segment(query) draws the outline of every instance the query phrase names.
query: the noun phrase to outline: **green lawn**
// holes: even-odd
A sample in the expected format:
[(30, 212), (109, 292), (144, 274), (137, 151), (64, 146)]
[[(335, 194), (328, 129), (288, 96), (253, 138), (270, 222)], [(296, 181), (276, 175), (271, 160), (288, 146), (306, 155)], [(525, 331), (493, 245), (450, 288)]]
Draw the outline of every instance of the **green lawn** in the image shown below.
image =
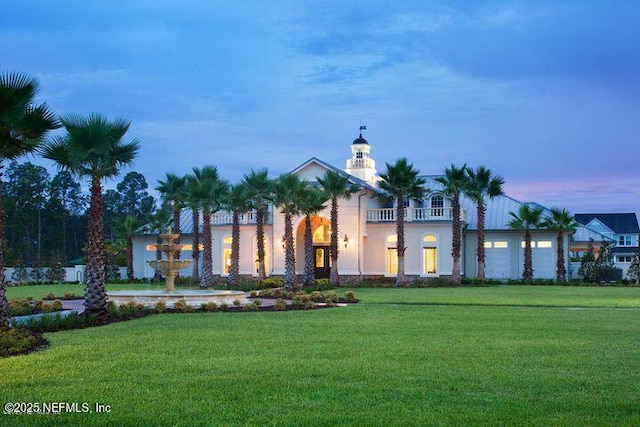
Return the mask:
[[(110, 414), (1, 415), (2, 425), (292, 425), (360, 425), (365, 426), (468, 425), (640, 425), (640, 314), (639, 289), (605, 288), (498, 287), (453, 289), (355, 289), (363, 303), (342, 308), (303, 312), (223, 313), (159, 315), (97, 328), (48, 334), (50, 348), (30, 355), (0, 360), (0, 399), (4, 402), (84, 402), (111, 405)], [(536, 306), (555, 305), (560, 307), (527, 307), (530, 298)], [(580, 309), (576, 306), (606, 307)]]
[[(57, 296), (61, 296), (66, 292), (71, 292), (79, 296), (83, 296), (85, 291), (85, 286), (80, 284), (74, 284), (66, 283), (64, 284), (55, 284), (28, 286), (7, 287), (6, 293), (8, 299), (15, 298), (24, 298), (30, 296), (36, 299), (43, 299), (48, 293), (53, 293)], [(111, 284), (107, 285), (107, 290), (116, 290), (133, 289), (137, 290), (154, 289), (165, 289), (165, 284), (158, 284), (154, 285), (144, 283), (140, 284)]]

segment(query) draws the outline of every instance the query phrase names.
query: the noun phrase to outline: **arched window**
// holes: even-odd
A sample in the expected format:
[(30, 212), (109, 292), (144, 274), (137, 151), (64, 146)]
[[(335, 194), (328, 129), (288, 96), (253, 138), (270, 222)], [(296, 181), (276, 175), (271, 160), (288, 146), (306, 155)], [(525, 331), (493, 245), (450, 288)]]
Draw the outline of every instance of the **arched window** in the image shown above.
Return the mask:
[(431, 203), (430, 201), (431, 207), (431, 216), (434, 217), (440, 217), (444, 216), (444, 198), (442, 195), (436, 194), (431, 197)]
[(425, 234), (422, 239), (422, 276), (438, 276), (438, 236), (434, 234)]

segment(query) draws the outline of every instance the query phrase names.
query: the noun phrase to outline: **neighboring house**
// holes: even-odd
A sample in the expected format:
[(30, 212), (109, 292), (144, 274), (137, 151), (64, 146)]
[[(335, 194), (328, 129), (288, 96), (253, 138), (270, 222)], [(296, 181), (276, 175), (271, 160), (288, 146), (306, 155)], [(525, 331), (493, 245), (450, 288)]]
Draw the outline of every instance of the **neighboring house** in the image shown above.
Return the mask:
[[(339, 272), (342, 277), (351, 278), (394, 277), (397, 271), (395, 217), (396, 211), (393, 203), (382, 203), (377, 183), (379, 178), (368, 142), (360, 135), (351, 145), (351, 158), (347, 160), (345, 171), (313, 157), (291, 171), (303, 180), (314, 182), (328, 170), (338, 171), (360, 190), (349, 200), (339, 200)], [(451, 200), (442, 194), (441, 187), (433, 175), (426, 175), (426, 188), (430, 189), (423, 200), (407, 200), (405, 232), (406, 243), (405, 262), (405, 274), (415, 277), (449, 277), (452, 272), (452, 213)], [(523, 233), (508, 228), (510, 211), (517, 212), (522, 203), (508, 196), (487, 200), (486, 225), (486, 278), (516, 279), (522, 276), (523, 254)], [(271, 206), (265, 228), (267, 272), (271, 275), (284, 275), (284, 215)], [(218, 212), (211, 216), (214, 273), (223, 277), (227, 275), (231, 251), (231, 215), (227, 212)], [(533, 234), (533, 256), (534, 278), (555, 279), (556, 249), (555, 231), (535, 230)], [(476, 277), (476, 220), (475, 203), (462, 197), (463, 245), (460, 273), (468, 277)], [(312, 227), (315, 256), (316, 278), (329, 277), (329, 263), (330, 209), (328, 207), (313, 218)], [(243, 275), (257, 276), (255, 223), (254, 212), (248, 212), (241, 217), (240, 250), (240, 270)], [(155, 259), (155, 235), (138, 235), (134, 240), (134, 253), (135, 270), (140, 277), (153, 277), (153, 270), (146, 265), (146, 260)], [(296, 271), (302, 273), (304, 260), (303, 243), (304, 222), (302, 217), (295, 217), (294, 224)], [(191, 258), (192, 225), (190, 211), (184, 210), (182, 220), (183, 258)], [(569, 261), (569, 237), (565, 242), (567, 269)], [(191, 269), (186, 269), (182, 274), (188, 276)]]
[[(607, 238), (607, 241), (615, 243), (613, 250), (614, 263), (615, 267), (623, 269), (623, 277), (625, 276), (632, 261), (638, 250), (640, 235), (640, 229), (637, 218), (635, 213), (596, 213), (594, 214), (575, 214), (575, 220), (589, 229)], [(580, 254), (587, 250), (584, 244), (580, 246), (572, 244), (571, 253)], [(594, 239), (594, 246), (596, 251), (600, 245), (602, 240)]]

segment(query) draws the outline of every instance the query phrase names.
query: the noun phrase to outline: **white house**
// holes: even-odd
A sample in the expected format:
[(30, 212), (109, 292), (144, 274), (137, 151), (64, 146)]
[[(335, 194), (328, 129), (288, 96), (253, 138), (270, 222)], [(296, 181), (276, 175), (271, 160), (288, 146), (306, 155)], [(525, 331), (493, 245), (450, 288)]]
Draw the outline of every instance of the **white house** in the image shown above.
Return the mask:
[[(378, 172), (371, 154), (371, 146), (361, 135), (351, 143), (351, 156), (342, 170), (315, 157), (306, 161), (291, 171), (302, 179), (313, 182), (328, 170), (338, 171), (360, 190), (348, 200), (342, 199), (339, 203), (339, 271), (341, 276), (355, 278), (394, 277), (397, 269), (395, 220), (395, 208), (392, 204), (385, 205), (379, 200)], [(424, 176), (429, 191), (423, 200), (410, 200), (406, 210), (406, 235), (405, 274), (416, 277), (448, 277), (452, 271), (452, 215), (451, 200), (441, 193), (441, 185), (435, 181), (435, 175)], [(522, 276), (523, 262), (523, 233), (509, 229), (510, 211), (517, 212), (522, 203), (506, 195), (487, 201), (486, 224), (486, 278), (516, 279)], [(227, 212), (217, 212), (212, 217), (211, 225), (213, 249), (212, 253), (214, 274), (227, 276), (231, 252), (231, 215)], [(270, 275), (284, 275), (284, 251), (282, 242), (284, 233), (284, 215), (271, 207), (265, 228), (267, 253), (265, 266)], [(555, 278), (556, 252), (555, 232), (536, 229), (533, 233), (533, 265), (535, 278)], [(461, 273), (467, 277), (476, 277), (476, 206), (470, 199), (462, 198), (463, 242)], [(329, 259), (330, 213), (328, 207), (313, 218), (313, 241), (315, 254), (316, 278), (329, 276)], [(253, 211), (242, 215), (240, 246), (240, 273), (249, 276), (257, 276), (255, 221)], [(155, 258), (155, 235), (138, 235), (134, 240), (134, 269), (138, 277), (152, 277), (154, 272), (145, 262)], [(296, 217), (294, 221), (294, 232), (297, 272), (303, 272), (303, 217)], [(190, 212), (184, 211), (182, 217), (183, 258), (191, 258), (192, 221)], [(567, 238), (565, 242), (567, 269), (569, 260)]]

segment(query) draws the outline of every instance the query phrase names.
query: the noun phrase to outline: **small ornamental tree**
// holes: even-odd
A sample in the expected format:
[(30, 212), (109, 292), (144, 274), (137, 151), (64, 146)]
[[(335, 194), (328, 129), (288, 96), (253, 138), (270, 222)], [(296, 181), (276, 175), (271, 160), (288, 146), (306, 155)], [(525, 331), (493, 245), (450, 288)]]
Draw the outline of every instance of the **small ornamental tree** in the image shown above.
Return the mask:
[(587, 251), (582, 257), (580, 266), (578, 272), (578, 274), (582, 277), (584, 281), (591, 282), (595, 281), (596, 273), (596, 261), (593, 244), (593, 239), (590, 239), (589, 243), (588, 241)]
[(630, 280), (634, 281), (636, 285), (640, 285), (640, 249), (639, 251), (635, 256), (627, 272), (627, 278)]

